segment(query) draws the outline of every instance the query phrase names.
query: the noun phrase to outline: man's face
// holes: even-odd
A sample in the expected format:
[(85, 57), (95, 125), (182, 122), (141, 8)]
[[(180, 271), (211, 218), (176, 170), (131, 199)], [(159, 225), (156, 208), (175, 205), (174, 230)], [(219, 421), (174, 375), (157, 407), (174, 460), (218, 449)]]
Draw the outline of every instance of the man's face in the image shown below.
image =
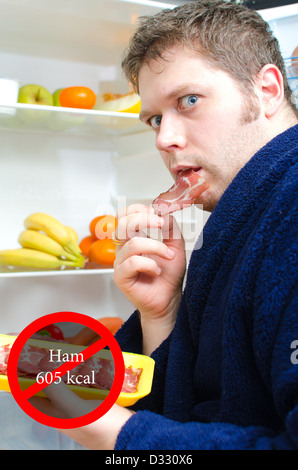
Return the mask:
[(139, 91), (142, 105), (141, 119), (152, 127), (156, 134), (156, 146), (172, 176), (176, 178), (180, 171), (187, 168), (193, 168), (206, 180), (209, 186), (196, 203), (203, 204), (205, 210), (212, 211), (225, 190), (239, 171), (258, 149), (268, 140), (262, 127), (262, 118), (257, 105), (257, 96), (252, 108), (253, 101), (248, 99), (240, 90), (236, 83), (227, 73), (212, 66), (196, 53), (179, 45), (168, 51), (162, 60), (152, 60), (147, 64), (142, 66), (139, 77)]

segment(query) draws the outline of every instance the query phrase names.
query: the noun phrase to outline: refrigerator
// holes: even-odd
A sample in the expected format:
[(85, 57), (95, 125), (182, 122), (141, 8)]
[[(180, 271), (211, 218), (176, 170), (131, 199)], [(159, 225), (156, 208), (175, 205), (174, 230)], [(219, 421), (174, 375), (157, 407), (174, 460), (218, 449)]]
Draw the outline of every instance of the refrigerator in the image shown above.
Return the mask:
[[(21, 104), (12, 105), (0, 103), (0, 139), (1, 143), (0, 200), (1, 223), (0, 238), (0, 250), (19, 248), (18, 237), (24, 229), (24, 219), (34, 212), (46, 213), (76, 230), (79, 240), (89, 235), (89, 224), (94, 217), (103, 214), (116, 214), (119, 208), (134, 202), (148, 203), (173, 183), (154, 146), (154, 135), (138, 118), (137, 114), (116, 113), (112, 115), (94, 110), (83, 110)], [(139, 16), (154, 14), (166, 7), (173, 7), (176, 2), (101, 0), (74, 1), (0, 0), (0, 51), (1, 77), (15, 80), (20, 87), (26, 84), (39, 84), (52, 93), (57, 89), (74, 86), (86, 86), (99, 96), (104, 92), (125, 93), (130, 91), (120, 67), (121, 57)], [(112, 267), (88, 270), (31, 271), (1, 270), (0, 275), (0, 296), (1, 300), (0, 329), (2, 333), (19, 332), (35, 319), (47, 314), (63, 311), (73, 311), (94, 317), (119, 316), (126, 320), (134, 308), (114, 284)], [(183, 218), (186, 229), (198, 233), (208, 215), (199, 212), (195, 216), (185, 213)], [(191, 233), (189, 237), (190, 252), (195, 236)]]
[[(0, 250), (19, 248), (18, 236), (24, 229), (24, 218), (35, 212), (47, 213), (76, 230), (79, 240), (89, 235), (89, 224), (94, 217), (105, 214), (116, 214), (118, 209), (134, 202), (150, 204), (155, 197), (172, 185), (173, 181), (155, 148), (154, 133), (144, 124), (139, 121), (137, 114), (63, 108), (55, 106), (38, 106), (7, 102), (4, 95), (0, 95)], [(129, 88), (122, 74), (120, 65), (123, 52), (140, 16), (153, 14), (164, 8), (171, 8), (185, 1), (116, 0), (0, 0), (0, 78), (14, 80), (18, 87), (28, 84), (38, 84), (53, 92), (58, 89), (74, 86), (87, 86), (99, 96), (103, 93), (128, 93)], [(35, 320), (45, 315), (58, 312), (78, 312), (97, 319), (108, 316), (120, 316), (125, 321), (135, 308), (118, 289), (113, 280), (113, 267), (92, 269), (40, 270), (41, 271), (0, 269), (0, 334), (18, 333)], [(279, 42), (288, 72), (296, 106), (298, 101), (298, 67), (293, 66), (293, 54), (297, 45), (298, 3), (270, 1), (249, 1), (250, 7), (258, 10), (269, 23)], [(187, 242), (187, 261), (192, 248), (210, 213), (190, 208), (175, 215)]]
[[(149, 203), (161, 192), (172, 185), (172, 180), (155, 149), (153, 133), (135, 116), (117, 113), (113, 116), (92, 110), (73, 110), (50, 107), (46, 110), (22, 104), (8, 105), (0, 102), (0, 140), (1, 144), (0, 199), (1, 228), (0, 233), (0, 250), (19, 248), (18, 237), (24, 228), (23, 222), (28, 215), (35, 212), (47, 213), (76, 230), (80, 240), (89, 234), (89, 223), (97, 215), (115, 213), (119, 207), (134, 202)], [(30, 83), (41, 85), (53, 93), (56, 89), (80, 85), (89, 87), (98, 95), (108, 92), (125, 93), (130, 91), (120, 69), (121, 55), (140, 16), (153, 14), (166, 7), (172, 8), (184, 1), (91, 0), (79, 1), (0, 0), (0, 77), (15, 80), (19, 87)], [(84, 313), (93, 317), (114, 316), (128, 317), (134, 308), (113, 283), (113, 269), (108, 269), (25, 272), (0, 272), (0, 333), (18, 332), (35, 319), (43, 315), (59, 311), (72, 311)], [(250, 6), (258, 10), (268, 22), (279, 40), (283, 56), (288, 67), (293, 96), (297, 98), (298, 79), (291, 61), (292, 54), (298, 44), (297, 29), (298, 3), (251, 1)], [(210, 214), (186, 209), (176, 217), (188, 241), (187, 254), (189, 258), (193, 242)]]

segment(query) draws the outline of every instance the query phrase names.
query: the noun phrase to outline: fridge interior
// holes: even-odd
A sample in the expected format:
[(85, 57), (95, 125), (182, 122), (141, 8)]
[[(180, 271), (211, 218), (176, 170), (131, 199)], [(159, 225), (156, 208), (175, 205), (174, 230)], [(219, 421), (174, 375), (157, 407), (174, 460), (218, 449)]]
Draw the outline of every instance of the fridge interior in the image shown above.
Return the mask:
[[(150, 204), (154, 197), (172, 185), (173, 181), (164, 166), (154, 145), (154, 135), (145, 125), (139, 122), (137, 115), (41, 106), (37, 111), (35, 105), (0, 104), (0, 139), (1, 143), (0, 204), (1, 216), (0, 249), (18, 248), (18, 234), (22, 231), (24, 218), (34, 212), (45, 212), (76, 229), (80, 240), (87, 235), (90, 221), (97, 215), (116, 212), (119, 207), (135, 202)], [(107, 0), (92, 0), (65, 2), (55, 0), (40, 2), (36, 0), (0, 0), (0, 52), (1, 76), (17, 80), (20, 86), (31, 83), (41, 84), (52, 93), (59, 88), (81, 85), (89, 87), (98, 95), (107, 91), (125, 93), (130, 91), (120, 69), (121, 56), (139, 16), (153, 14), (168, 5), (164, 2), (145, 2), (141, 5), (133, 1)], [(98, 318), (106, 316), (121, 316), (125, 321), (134, 309), (114, 283), (112, 269), (0, 273), (0, 333), (19, 332), (36, 318), (59, 311), (74, 311)], [(296, 33), (298, 14), (297, 4), (261, 12), (280, 41), (283, 56), (288, 59), (298, 44)], [(187, 258), (209, 215), (205, 212), (191, 208), (176, 216), (187, 240)], [(297, 85), (293, 79), (293, 92)]]

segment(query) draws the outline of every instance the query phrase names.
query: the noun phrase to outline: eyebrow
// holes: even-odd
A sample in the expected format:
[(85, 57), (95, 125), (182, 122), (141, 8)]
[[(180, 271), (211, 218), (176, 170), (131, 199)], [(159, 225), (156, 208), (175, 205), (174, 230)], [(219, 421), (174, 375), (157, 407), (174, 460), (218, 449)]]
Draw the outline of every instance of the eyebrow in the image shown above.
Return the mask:
[[(192, 92), (189, 90), (194, 89), (200, 87), (200, 90), (203, 91), (203, 86), (202, 86), (197, 83), (193, 83), (191, 82), (174, 89), (173, 91), (166, 95), (165, 99), (170, 100), (174, 98), (180, 97), (184, 95), (191, 94), (201, 94), (201, 93), (194, 91)], [(148, 109), (145, 109), (140, 111), (139, 119), (144, 122), (150, 117), (154, 115), (159, 114), (153, 112)]]
[(147, 121), (148, 117), (152, 116), (152, 113), (148, 110), (141, 110), (140, 114), (139, 115), (139, 119), (144, 122)]

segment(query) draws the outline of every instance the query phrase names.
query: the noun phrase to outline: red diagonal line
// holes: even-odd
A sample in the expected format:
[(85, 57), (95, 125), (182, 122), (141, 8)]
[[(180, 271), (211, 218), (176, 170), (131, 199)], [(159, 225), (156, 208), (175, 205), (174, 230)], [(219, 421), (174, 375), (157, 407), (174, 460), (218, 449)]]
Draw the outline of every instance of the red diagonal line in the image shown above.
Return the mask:
[(36, 382), (29, 387), (25, 389), (22, 393), (25, 399), (29, 399), (37, 393), (46, 387), (58, 378), (54, 376), (56, 372), (61, 372), (61, 378), (67, 371), (71, 370), (80, 364), (85, 361), (90, 357), (98, 352), (106, 346), (107, 342), (105, 338), (101, 338), (91, 345), (79, 352), (83, 354), (83, 361), (73, 361), (71, 360), (64, 363), (52, 371), (52, 378), (53, 380), (49, 383), (40, 383), (40, 384)]

